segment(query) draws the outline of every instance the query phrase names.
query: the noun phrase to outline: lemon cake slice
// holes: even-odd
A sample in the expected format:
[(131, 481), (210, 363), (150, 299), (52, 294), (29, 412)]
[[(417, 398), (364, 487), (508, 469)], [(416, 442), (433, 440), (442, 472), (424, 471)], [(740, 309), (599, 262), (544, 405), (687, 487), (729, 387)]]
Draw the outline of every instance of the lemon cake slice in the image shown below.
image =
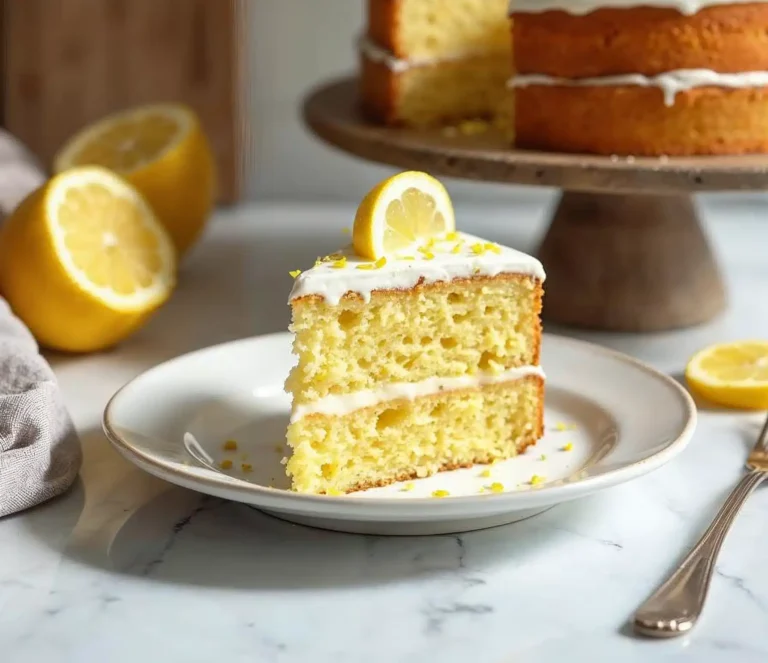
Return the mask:
[[(426, 175), (406, 172), (373, 190), (360, 207), (351, 245), (323, 259), (296, 278), (290, 297), (296, 363), (285, 385), (292, 396), (292, 414), (286, 437), (292, 452), (286, 466), (296, 492), (339, 494), (430, 475), (440, 471), (510, 458), (536, 442), (542, 434), (544, 376), (540, 364), (542, 286), (545, 276), (540, 262), (526, 254), (453, 230), (453, 214), (447, 194)], [(375, 258), (380, 251), (391, 251), (393, 244), (401, 249)]]

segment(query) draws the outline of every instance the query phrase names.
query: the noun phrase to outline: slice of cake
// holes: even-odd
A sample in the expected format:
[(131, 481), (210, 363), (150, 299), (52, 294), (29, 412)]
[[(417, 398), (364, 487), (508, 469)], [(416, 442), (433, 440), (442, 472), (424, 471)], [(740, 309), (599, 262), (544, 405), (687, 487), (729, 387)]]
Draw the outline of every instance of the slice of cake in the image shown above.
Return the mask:
[(768, 32), (768, 3), (697, 0), (654, 0), (635, 5), (625, 0), (513, 0), (511, 5), (515, 74), (510, 83), (515, 91), (515, 143), (521, 148), (613, 155), (696, 155), (735, 154), (768, 151), (768, 51), (765, 37)]
[(511, 73), (509, 32), (506, 0), (368, 0), (366, 33), (359, 43), (361, 66), (361, 95), (364, 108), (375, 119), (389, 124), (425, 127), (466, 119), (493, 118), (507, 96), (505, 85)]
[(543, 270), (536, 258), (454, 230), (453, 209), (442, 185), (423, 173), (403, 173), (378, 186), (364, 199), (356, 218), (352, 245), (322, 259), (297, 277), (290, 298), (296, 365), (286, 383), (294, 403), (286, 440), (293, 451), (286, 466), (294, 490), (309, 493), (344, 493), (515, 456), (542, 436), (544, 375), (539, 367)]

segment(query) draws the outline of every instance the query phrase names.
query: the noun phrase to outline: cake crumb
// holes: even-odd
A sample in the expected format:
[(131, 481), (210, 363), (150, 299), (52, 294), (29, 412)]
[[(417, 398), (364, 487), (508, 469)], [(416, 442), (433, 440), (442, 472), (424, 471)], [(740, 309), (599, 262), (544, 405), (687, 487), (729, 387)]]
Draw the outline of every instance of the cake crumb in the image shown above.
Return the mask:
[(500, 493), (504, 492), (504, 485), (499, 482), (495, 482), (491, 484), (489, 488), (491, 492), (496, 493)]
[(301, 274), (301, 270), (293, 270), (289, 272), (289, 274), (290, 276), (295, 279), (296, 278)]
[(562, 449), (563, 451), (568, 452), (572, 451), (573, 449), (573, 444), (572, 442), (568, 442)]
[(238, 447), (236, 440), (232, 439), (230, 439), (225, 441), (223, 445), (223, 449), (226, 451), (235, 451), (239, 448)]
[(442, 498), (446, 497), (450, 495), (449, 491), (445, 490), (439, 490), (441, 489), (433, 491), (432, 496), (436, 498)]
[(241, 470), (246, 473), (250, 473), (253, 469), (252, 465), (249, 463), (244, 463), (241, 463)]
[(480, 472), (479, 476), (483, 478), (488, 478), (491, 476), (491, 472), (490, 469), (484, 469), (484, 470)]
[(442, 129), (441, 133), (447, 137), (454, 137), (458, 136), (458, 129), (453, 126), (447, 126)]
[(533, 485), (542, 484), (545, 480), (545, 478), (539, 475), (534, 474), (531, 478), (530, 480), (530, 484)]
[(220, 465), (221, 469), (227, 470), (232, 468), (233, 464), (231, 460), (227, 459), (220, 461)]
[(458, 128), (460, 133), (465, 136), (471, 136), (481, 134), (487, 132), (490, 127), (490, 123), (483, 120), (467, 120), (460, 123)]
[(626, 158), (626, 162), (629, 163), (634, 163), (635, 161), (635, 157), (631, 155), (628, 155)]
[(283, 449), (282, 445), (278, 445), (275, 445), (274, 450), (276, 453), (283, 453)]

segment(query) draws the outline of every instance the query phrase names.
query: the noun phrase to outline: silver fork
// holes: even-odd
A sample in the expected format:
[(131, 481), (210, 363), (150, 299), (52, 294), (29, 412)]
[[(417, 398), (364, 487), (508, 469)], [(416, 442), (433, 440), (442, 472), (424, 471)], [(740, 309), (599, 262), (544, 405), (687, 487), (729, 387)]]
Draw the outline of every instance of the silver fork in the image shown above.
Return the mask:
[(638, 610), (634, 616), (634, 628), (640, 634), (655, 637), (675, 637), (688, 632), (693, 628), (702, 614), (716, 560), (727, 533), (744, 503), (761, 482), (768, 477), (768, 417), (763, 426), (755, 446), (749, 456), (746, 465), (749, 471), (736, 486), (708, 529), (677, 569)]

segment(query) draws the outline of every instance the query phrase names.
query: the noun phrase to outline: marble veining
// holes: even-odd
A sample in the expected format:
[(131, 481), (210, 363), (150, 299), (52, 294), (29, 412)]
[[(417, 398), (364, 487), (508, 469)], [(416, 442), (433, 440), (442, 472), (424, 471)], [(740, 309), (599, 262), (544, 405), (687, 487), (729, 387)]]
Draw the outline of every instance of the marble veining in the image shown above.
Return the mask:
[[(618, 662), (765, 663), (768, 659), (768, 564), (768, 489), (758, 490), (743, 510), (722, 552), (704, 619), (694, 633), (679, 641), (653, 642), (635, 639), (625, 628), (630, 615), (697, 538), (742, 472), (743, 460), (759, 426), (760, 416), (702, 408), (698, 433), (680, 458), (650, 475), (507, 527), (444, 537), (383, 538), (338, 534), (295, 526), (241, 505), (172, 487), (136, 469), (112, 451), (100, 431), (101, 410), (109, 396), (130, 377), (163, 360), (200, 347), (253, 334), (281, 331), (287, 324), (288, 271), (337, 245), (339, 229), (354, 212), (349, 206), (252, 206), (223, 213), (185, 267), (190, 278), (182, 280), (175, 296), (140, 337), (113, 352), (91, 357), (50, 358), (84, 443), (85, 463), (80, 481), (64, 498), (0, 522), (0, 660), (5, 663), (134, 663), (138, 661), (173, 663), (395, 663), (417, 661), (505, 663)], [(756, 305), (768, 290), (768, 264), (763, 251), (768, 239), (764, 205), (714, 201), (703, 201), (711, 235), (729, 277), (732, 302), (726, 317), (700, 328), (642, 338), (630, 335), (578, 334), (641, 358), (674, 375), (681, 375), (687, 356), (706, 343), (759, 333), (768, 328), (768, 307)], [(474, 233), (527, 251), (533, 247), (548, 200), (514, 209), (515, 224), (509, 225), (510, 209), (461, 212)], [(285, 287), (262, 287), (285, 274)]]

